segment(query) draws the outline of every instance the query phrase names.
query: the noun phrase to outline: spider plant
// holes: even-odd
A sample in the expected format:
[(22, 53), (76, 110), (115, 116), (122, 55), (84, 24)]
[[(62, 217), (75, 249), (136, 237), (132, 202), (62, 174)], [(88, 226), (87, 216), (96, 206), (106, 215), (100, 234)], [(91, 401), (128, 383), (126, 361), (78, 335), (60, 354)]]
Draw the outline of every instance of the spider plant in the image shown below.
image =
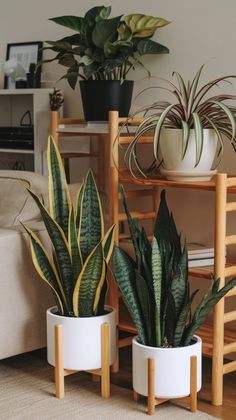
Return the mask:
[(116, 246), (113, 253), (113, 271), (116, 283), (121, 293), (123, 299), (137, 328), (140, 343), (148, 346), (165, 347), (177, 347), (191, 344), (194, 334), (206, 319), (210, 311), (219, 300), (232, 288), (236, 285), (236, 277), (230, 280), (223, 288), (219, 289), (219, 280), (213, 280), (209, 288), (193, 312), (191, 308), (193, 301), (199, 290), (194, 291), (191, 295), (189, 290), (187, 246), (181, 247), (180, 236), (177, 231), (173, 216), (169, 212), (165, 197), (165, 191), (162, 191), (160, 205), (155, 224), (152, 243), (148, 241), (144, 228), (140, 228), (137, 221), (131, 218), (122, 187), (121, 191), (132, 241), (134, 248), (135, 259), (131, 258), (124, 250)]
[(44, 223), (52, 244), (53, 254), (47, 251), (39, 238), (31, 229), (23, 225), (30, 238), (32, 259), (35, 267), (42, 280), (50, 287), (54, 294), (58, 309), (60, 315), (75, 317), (87, 317), (104, 314), (105, 297), (107, 288), (106, 277), (107, 265), (113, 250), (114, 236), (114, 225), (104, 234), (104, 224), (101, 203), (92, 172), (89, 171), (78, 192), (75, 209), (73, 207), (60, 154), (53, 138), (49, 136), (47, 153), (49, 176), (49, 211), (45, 207), (40, 199), (32, 190), (28, 190), (39, 209)]
[[(126, 153), (125, 160), (130, 171), (134, 175), (134, 169), (140, 174), (145, 177), (147, 176), (147, 171), (142, 169), (142, 167), (137, 156), (137, 147), (140, 137), (148, 133), (153, 132), (153, 151), (156, 162), (160, 162), (158, 155), (162, 130), (163, 128), (178, 129), (182, 129), (182, 160), (185, 157), (189, 142), (190, 134), (190, 130), (194, 130), (195, 136), (196, 154), (195, 167), (199, 164), (202, 154), (204, 138), (204, 128), (212, 129), (216, 134), (219, 146), (218, 151), (219, 160), (222, 156), (224, 147), (224, 136), (228, 139), (232, 145), (234, 150), (236, 150), (236, 108), (233, 104), (235, 103), (236, 96), (231, 94), (221, 94), (209, 96), (209, 92), (214, 88), (218, 88), (222, 82), (228, 82), (232, 79), (236, 78), (236, 75), (223, 76), (209, 82), (199, 87), (200, 79), (202, 72), (204, 66), (201, 66), (192, 81), (185, 82), (181, 75), (177, 72), (173, 72), (173, 76), (178, 80), (176, 84), (164, 79), (160, 79), (167, 85), (158, 87), (174, 97), (175, 101), (158, 101), (145, 108), (145, 114), (144, 119), (138, 127)], [(151, 170), (157, 167), (152, 165)], [(146, 115), (151, 112), (152, 114)]]

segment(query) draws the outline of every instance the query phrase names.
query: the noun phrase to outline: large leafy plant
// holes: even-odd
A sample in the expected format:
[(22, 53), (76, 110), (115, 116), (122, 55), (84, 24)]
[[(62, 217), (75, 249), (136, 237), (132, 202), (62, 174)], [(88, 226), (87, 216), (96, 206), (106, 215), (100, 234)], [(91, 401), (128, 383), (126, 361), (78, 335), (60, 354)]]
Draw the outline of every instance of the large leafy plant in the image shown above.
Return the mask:
[(46, 41), (51, 46), (46, 48), (56, 53), (55, 57), (51, 60), (45, 61), (57, 61), (68, 68), (66, 75), (64, 76), (68, 81), (71, 87), (75, 87), (78, 77), (84, 79), (107, 80), (125, 80), (130, 69), (142, 64), (140, 57), (147, 54), (152, 54), (169, 53), (168, 48), (150, 39), (154, 34), (158, 28), (162, 27), (170, 23), (162, 18), (149, 16), (141, 14), (131, 14), (122, 18), (122, 15), (113, 18), (109, 18), (111, 11), (111, 6), (96, 6), (89, 10), (84, 17), (72, 16), (62, 16), (49, 19), (58, 24), (66, 27), (75, 31), (72, 35), (64, 37), (56, 41)]
[(104, 235), (104, 224), (101, 203), (92, 172), (89, 171), (78, 192), (75, 209), (72, 204), (61, 158), (57, 147), (52, 137), (49, 137), (47, 153), (49, 176), (49, 209), (48, 211), (38, 196), (28, 188), (29, 193), (32, 197), (40, 210), (43, 221), (52, 243), (53, 251), (52, 258), (35, 233), (29, 227), (24, 226), (30, 237), (32, 259), (35, 267), (40, 276), (51, 288), (55, 297), (58, 308), (58, 313), (65, 316), (86, 317), (103, 314), (105, 298), (107, 288), (106, 277), (107, 265), (112, 253), (114, 240), (113, 234), (114, 230), (114, 225)]
[(206, 319), (211, 309), (230, 289), (236, 285), (236, 278), (229, 281), (223, 288), (219, 290), (219, 280), (213, 280), (209, 288), (193, 313), (191, 309), (192, 303), (198, 291), (198, 289), (190, 295), (188, 277), (188, 260), (186, 243), (182, 250), (179, 233), (178, 235), (173, 217), (169, 212), (165, 197), (165, 190), (161, 194), (161, 201), (155, 224), (152, 243), (149, 243), (145, 230), (139, 227), (137, 221), (132, 219), (126, 201), (123, 189), (122, 190), (123, 200), (135, 253), (135, 261), (123, 250), (116, 245), (113, 255), (113, 269), (115, 280), (138, 331), (139, 342), (144, 345), (160, 347), (177, 347), (190, 345), (194, 335), (197, 330)]
[[(218, 87), (221, 82), (227, 82), (231, 79), (236, 77), (235, 75), (231, 75), (220, 77), (205, 84), (199, 87), (199, 80), (204, 66), (201, 66), (192, 81), (185, 82), (180, 74), (176, 72), (173, 73), (177, 80), (177, 84), (174, 84), (170, 81), (162, 79), (167, 85), (158, 87), (174, 97), (174, 101), (157, 101), (151, 105), (145, 108), (145, 117), (142, 123), (138, 127), (126, 154), (126, 162), (133, 175), (135, 170), (145, 178), (149, 171), (144, 170), (141, 165), (137, 156), (137, 144), (142, 136), (153, 131), (153, 145), (154, 155), (158, 166), (160, 161), (158, 154), (162, 129), (165, 128), (173, 128), (182, 129), (182, 159), (184, 158), (189, 144), (190, 130), (193, 129), (195, 133), (196, 155), (196, 167), (199, 163), (202, 155), (204, 136), (203, 128), (208, 128), (213, 129), (217, 136), (219, 147), (218, 151), (219, 161), (223, 153), (224, 145), (223, 138), (224, 136), (229, 139), (235, 151), (236, 149), (236, 108), (233, 104), (236, 99), (236, 95), (226, 94), (222, 94), (209, 96), (209, 92), (214, 88)], [(225, 104), (228, 100), (232, 104)], [(150, 171), (156, 166), (152, 165)]]

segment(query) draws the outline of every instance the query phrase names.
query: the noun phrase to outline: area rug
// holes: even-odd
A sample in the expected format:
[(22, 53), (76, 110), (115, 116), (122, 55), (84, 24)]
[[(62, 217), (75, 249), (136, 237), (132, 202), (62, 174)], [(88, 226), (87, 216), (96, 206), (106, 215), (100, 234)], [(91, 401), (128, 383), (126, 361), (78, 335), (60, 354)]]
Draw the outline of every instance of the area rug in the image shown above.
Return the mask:
[[(86, 374), (75, 374), (66, 378), (65, 395), (64, 399), (59, 400), (54, 397), (55, 388), (53, 381), (53, 368), (48, 365), (44, 358), (36, 352), (31, 353), (0, 361), (0, 420), (36, 420), (57, 419), (70, 420), (78, 419), (85, 420), (132, 420), (147, 419), (145, 400), (137, 403), (132, 400), (132, 391), (113, 385), (111, 387), (111, 398), (108, 400), (103, 400), (100, 396), (100, 384), (92, 381), (90, 376)], [(191, 419), (193, 420), (212, 419), (213, 417), (201, 412), (191, 414), (186, 408), (167, 403), (156, 408), (155, 415), (151, 417), (163, 420)]]

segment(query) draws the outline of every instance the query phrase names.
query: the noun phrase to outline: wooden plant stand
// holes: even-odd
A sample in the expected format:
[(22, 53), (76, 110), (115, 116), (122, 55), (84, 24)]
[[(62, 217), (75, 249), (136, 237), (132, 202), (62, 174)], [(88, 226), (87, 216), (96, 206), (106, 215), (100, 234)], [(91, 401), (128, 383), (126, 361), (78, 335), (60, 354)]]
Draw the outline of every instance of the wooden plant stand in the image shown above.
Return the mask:
[[(110, 398), (110, 350), (109, 341), (110, 331), (110, 327), (108, 323), (103, 323), (101, 329), (101, 368), (98, 369), (86, 370), (86, 372), (92, 373), (94, 381), (99, 381), (101, 376), (101, 396), (105, 399)], [(75, 370), (63, 369), (63, 356), (62, 352), (63, 334), (62, 325), (57, 325), (54, 327), (55, 341), (55, 377), (56, 397), (60, 399), (63, 398), (65, 393), (64, 388), (64, 377), (73, 374), (81, 371)]]
[[(147, 414), (152, 415), (155, 413), (155, 407), (167, 401), (171, 401), (171, 398), (155, 398), (155, 366), (153, 358), (148, 358), (148, 395)], [(190, 396), (181, 398), (175, 398), (175, 401), (180, 401), (185, 403), (189, 403), (191, 412), (197, 412), (197, 356), (192, 356), (190, 360)], [(138, 401), (142, 396), (135, 391), (134, 390), (133, 396), (135, 401)]]

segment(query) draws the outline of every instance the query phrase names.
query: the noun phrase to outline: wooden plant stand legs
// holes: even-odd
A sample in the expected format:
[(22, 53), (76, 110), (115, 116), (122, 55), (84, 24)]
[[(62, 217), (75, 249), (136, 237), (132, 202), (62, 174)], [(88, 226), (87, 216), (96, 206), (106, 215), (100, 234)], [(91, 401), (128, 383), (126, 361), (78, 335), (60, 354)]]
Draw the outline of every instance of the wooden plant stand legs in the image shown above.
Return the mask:
[[(101, 368), (85, 371), (92, 374), (94, 381), (97, 377), (99, 382), (101, 376), (101, 396), (106, 399), (110, 397), (110, 335), (110, 328), (108, 323), (104, 323), (101, 327)], [(55, 377), (56, 397), (60, 399), (63, 398), (65, 393), (64, 388), (64, 377), (80, 371), (76, 370), (63, 369), (63, 355), (62, 351), (63, 335), (62, 325), (57, 325), (54, 327), (55, 341)]]
[[(153, 358), (148, 358), (148, 397), (147, 412), (149, 415), (153, 415), (155, 411), (155, 407), (165, 402), (170, 400), (170, 398), (165, 399), (163, 398), (155, 398), (155, 363)], [(177, 400), (183, 401), (189, 403), (191, 412), (196, 412), (197, 408), (197, 356), (192, 356), (190, 360), (190, 396), (188, 397), (174, 399)], [(133, 396), (135, 401), (138, 401), (142, 396), (135, 391), (134, 390)]]

